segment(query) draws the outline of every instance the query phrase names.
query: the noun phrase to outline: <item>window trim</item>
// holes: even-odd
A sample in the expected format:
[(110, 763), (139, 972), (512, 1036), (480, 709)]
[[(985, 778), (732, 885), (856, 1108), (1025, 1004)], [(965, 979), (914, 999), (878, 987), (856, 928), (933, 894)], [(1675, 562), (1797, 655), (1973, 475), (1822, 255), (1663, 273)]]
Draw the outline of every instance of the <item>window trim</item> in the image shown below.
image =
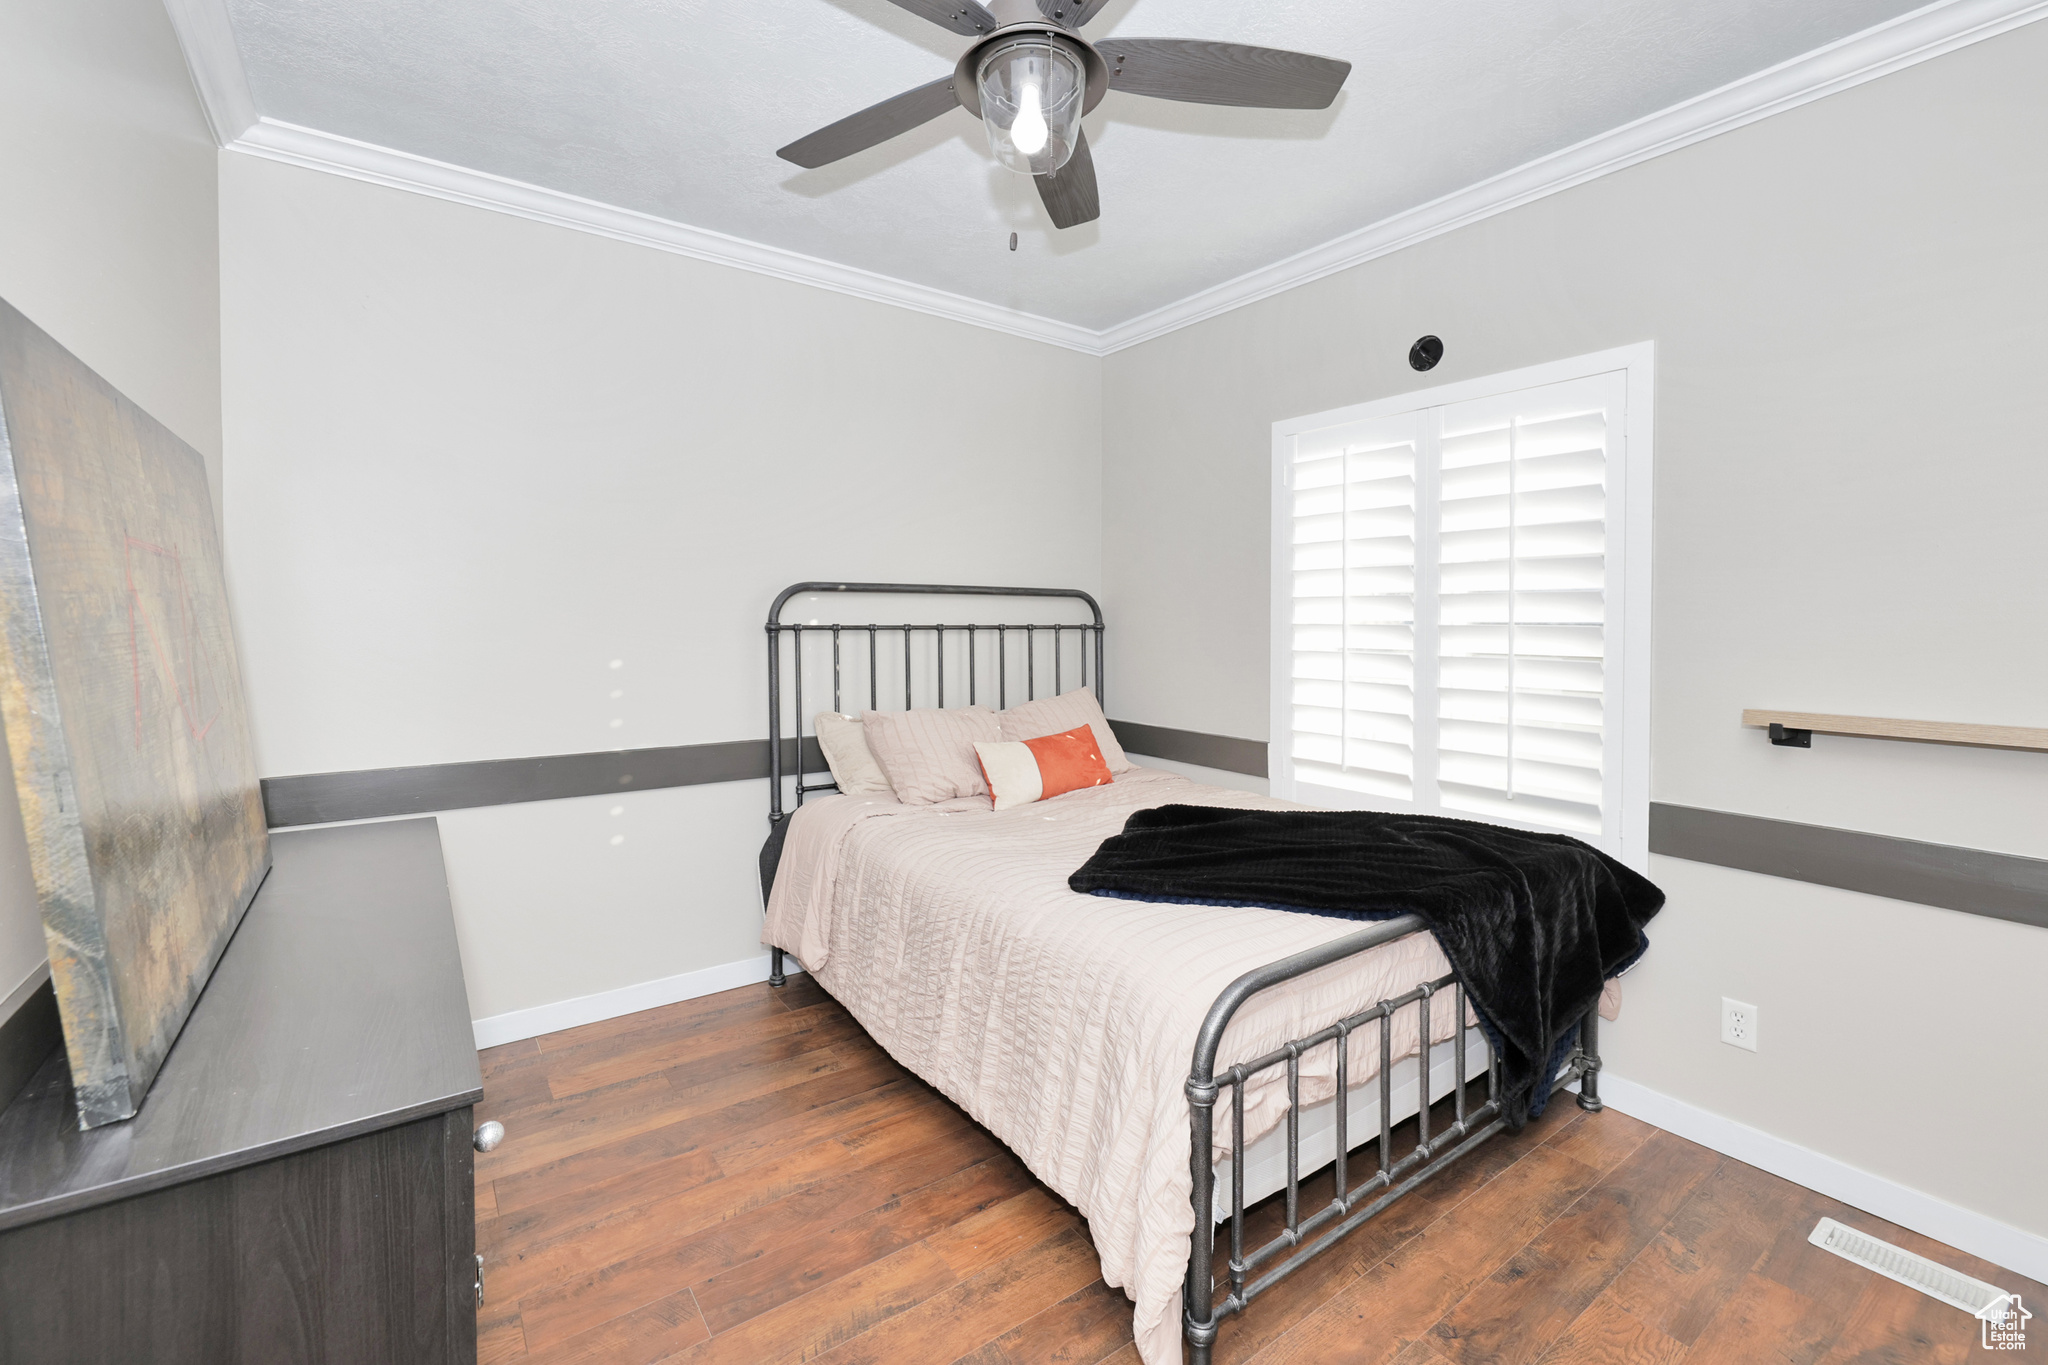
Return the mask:
[[(1269, 629), (1269, 789), (1276, 798), (1297, 799), (1291, 749), (1292, 491), (1286, 482), (1297, 437), (1334, 426), (1401, 415), (1420, 409), (1495, 397), (1548, 384), (1618, 372), (1624, 375), (1626, 409), (1622, 426), (1625, 445), (1619, 468), (1623, 482), (1620, 517), (1610, 521), (1610, 551), (1621, 558), (1622, 601), (1609, 607), (1616, 620), (1621, 700), (1616, 734), (1620, 760), (1618, 858), (1640, 871), (1648, 868), (1652, 659), (1652, 498), (1654, 410), (1654, 342), (1643, 342), (1446, 384), (1274, 423), (1272, 428)], [(1361, 793), (1356, 808), (1386, 808)]]

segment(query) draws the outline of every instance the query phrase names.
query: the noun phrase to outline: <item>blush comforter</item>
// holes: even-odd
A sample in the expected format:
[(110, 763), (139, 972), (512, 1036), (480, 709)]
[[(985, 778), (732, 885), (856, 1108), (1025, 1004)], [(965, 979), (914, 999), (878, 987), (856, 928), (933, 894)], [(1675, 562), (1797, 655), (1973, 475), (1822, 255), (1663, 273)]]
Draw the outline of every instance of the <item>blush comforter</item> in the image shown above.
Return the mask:
[[(1106, 1282), (1132, 1297), (1138, 1352), (1148, 1365), (1180, 1360), (1180, 1295), (1192, 1234), (1189, 1109), (1183, 1090), (1197, 1029), (1215, 997), (1243, 971), (1359, 930), (1358, 923), (1276, 910), (1135, 902), (1074, 894), (1066, 880), (1135, 810), (1172, 803), (1281, 810), (1289, 804), (1140, 767), (1107, 785), (996, 813), (984, 797), (909, 807), (883, 797), (835, 796), (810, 802), (793, 816), (770, 899), (763, 942), (791, 951), (893, 1057), (963, 1107), (1087, 1218)], [(1450, 970), (1434, 939), (1423, 932), (1254, 996), (1231, 1022), (1218, 1061), (1219, 1071)], [(1284, 1067), (1247, 1087), (1246, 1142), (1275, 1127), (1285, 1114)], [(1326, 1046), (1303, 1058), (1302, 1103), (1319, 1104), (1334, 1092), (1334, 1051)], [(1419, 1050), (1413, 1009), (1397, 1017), (1392, 1053), (1397, 1060)], [(1354, 1047), (1350, 1067), (1354, 1087), (1377, 1075), (1377, 1048)], [(1434, 1014), (1434, 1040), (1449, 1040), (1457, 1025), (1446, 1009)]]

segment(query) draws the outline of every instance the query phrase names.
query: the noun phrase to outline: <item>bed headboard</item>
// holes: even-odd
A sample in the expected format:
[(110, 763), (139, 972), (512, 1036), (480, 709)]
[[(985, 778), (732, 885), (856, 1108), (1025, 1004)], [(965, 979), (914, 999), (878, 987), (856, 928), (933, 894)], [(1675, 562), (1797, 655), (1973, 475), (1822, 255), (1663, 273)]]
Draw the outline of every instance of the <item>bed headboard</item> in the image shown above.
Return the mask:
[[(825, 708), (885, 710), (936, 707), (987, 703), (996, 709), (1081, 686), (1091, 686), (1102, 702), (1104, 617), (1093, 596), (1077, 589), (910, 584), (803, 582), (786, 587), (773, 601), (766, 623), (771, 784), (770, 845), (778, 854), (783, 827), (784, 735), (795, 736), (795, 804), (812, 791), (835, 789), (832, 780), (808, 781), (817, 770), (805, 750), (811, 713)], [(903, 597), (954, 599), (958, 617), (922, 623), (877, 615)], [(815, 609), (809, 620), (784, 621), (789, 604), (800, 599)], [(763, 849), (764, 889), (772, 876), (769, 850)], [(1011, 599), (991, 612), (989, 603), (958, 599)]]

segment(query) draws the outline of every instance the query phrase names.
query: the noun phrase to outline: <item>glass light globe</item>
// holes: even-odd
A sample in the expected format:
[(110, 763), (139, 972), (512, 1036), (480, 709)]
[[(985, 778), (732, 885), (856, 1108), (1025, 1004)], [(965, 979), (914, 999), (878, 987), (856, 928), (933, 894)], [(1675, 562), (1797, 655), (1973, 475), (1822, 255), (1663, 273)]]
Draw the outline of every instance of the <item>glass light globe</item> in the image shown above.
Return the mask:
[(1065, 165), (1072, 155), (1079, 131), (1086, 82), (1080, 57), (1047, 34), (1024, 34), (996, 46), (981, 60), (977, 76), (979, 100), (992, 149), (998, 161), (1009, 169), (1030, 175), (1048, 174)]

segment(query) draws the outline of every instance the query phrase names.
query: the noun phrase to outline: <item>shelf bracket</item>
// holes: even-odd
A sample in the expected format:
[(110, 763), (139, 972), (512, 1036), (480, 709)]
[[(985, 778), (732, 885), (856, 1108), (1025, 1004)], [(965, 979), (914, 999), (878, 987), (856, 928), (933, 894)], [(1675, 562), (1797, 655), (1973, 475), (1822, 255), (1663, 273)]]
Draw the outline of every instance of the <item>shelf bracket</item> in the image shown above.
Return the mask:
[(1769, 739), (1773, 746), (1811, 748), (1812, 729), (1789, 728), (1778, 722), (1771, 722), (1768, 728)]

